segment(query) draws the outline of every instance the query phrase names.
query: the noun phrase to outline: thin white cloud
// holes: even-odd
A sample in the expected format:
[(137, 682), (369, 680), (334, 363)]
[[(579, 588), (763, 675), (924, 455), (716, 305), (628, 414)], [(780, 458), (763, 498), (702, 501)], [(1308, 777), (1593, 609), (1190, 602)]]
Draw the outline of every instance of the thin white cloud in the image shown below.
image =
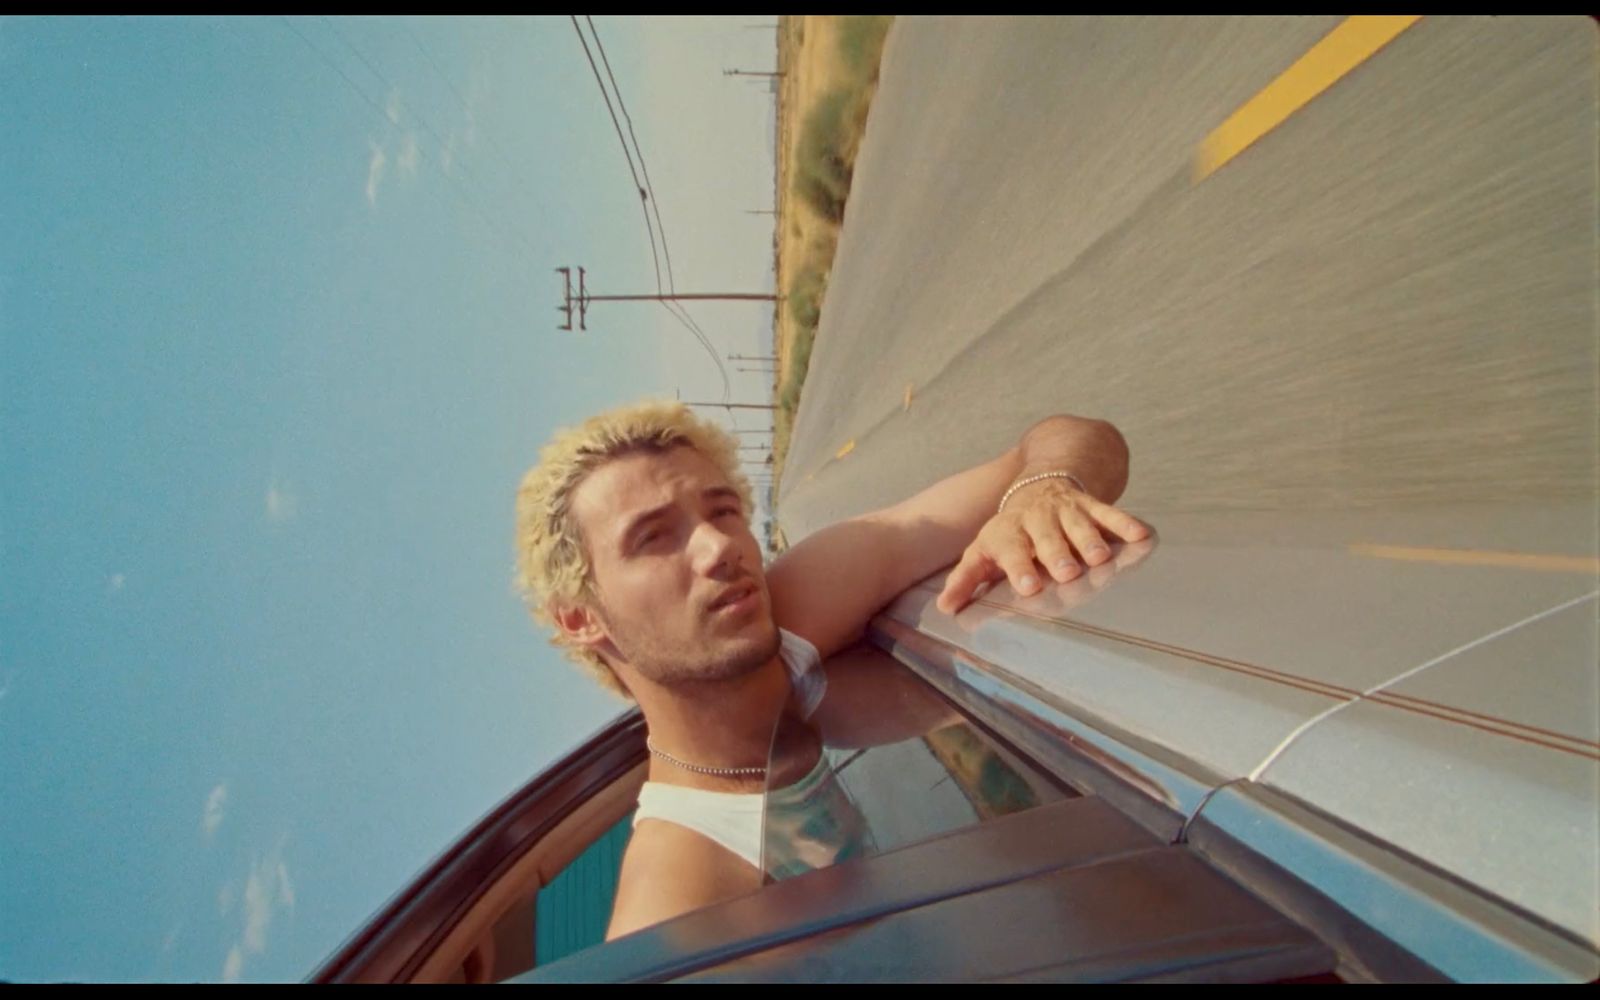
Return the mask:
[[(268, 934), (278, 910), (294, 908), (295, 896), (287, 866), (282, 856), (287, 839), (286, 834), (265, 858), (252, 859), (245, 881), (242, 896), (241, 935), (230, 951), (224, 966), (224, 979), (231, 982), (239, 980), (246, 958), (263, 954), (268, 946)], [(219, 896), (219, 903), (228, 899), (228, 909), (232, 910), (232, 886), (231, 882)]]
[(116, 593), (123, 589), (125, 582), (125, 575), (121, 573), (117, 573), (110, 576), (108, 580), (108, 593)]
[(208, 841), (212, 838), (224, 819), (224, 809), (228, 792), (226, 782), (216, 785), (208, 796), (204, 810), (202, 822), (204, 834)]
[(267, 942), (267, 931), (270, 926), (276, 894), (276, 872), (264, 872), (260, 867), (254, 867), (247, 877), (243, 897), (245, 923), (242, 938), (242, 945), (249, 953), (258, 954), (264, 952)]
[(401, 98), (397, 89), (390, 92), (386, 103), (385, 113), (391, 124), (398, 125), (400, 121), (401, 107)]
[(297, 497), (289, 486), (274, 480), (269, 486), (265, 499), (266, 517), (270, 522), (281, 523), (293, 518), (297, 510)]
[(371, 156), (365, 189), (366, 199), (371, 207), (375, 207), (379, 187), (385, 172), (387, 161), (387, 156), (382, 147), (369, 141)]
[(236, 944), (230, 950), (225, 960), (222, 972), (222, 980), (226, 983), (236, 983), (240, 981), (243, 968), (244, 956), (240, 947)]
[(280, 861), (277, 869), (279, 896), (279, 903), (289, 909), (294, 908), (295, 896), (286, 865)]
[(409, 178), (416, 176), (420, 157), (420, 151), (416, 132), (408, 130), (403, 137), (401, 145), (401, 150), (397, 157), (396, 164), (398, 170), (401, 175)]

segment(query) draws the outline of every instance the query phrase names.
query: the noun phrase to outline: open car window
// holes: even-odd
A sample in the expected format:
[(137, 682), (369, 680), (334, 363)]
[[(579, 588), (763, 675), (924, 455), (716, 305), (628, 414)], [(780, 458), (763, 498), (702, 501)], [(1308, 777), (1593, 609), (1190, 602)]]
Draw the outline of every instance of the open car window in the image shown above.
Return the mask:
[(1034, 766), (962, 716), (930, 686), (880, 648), (863, 644), (829, 660), (827, 694), (810, 717), (786, 712), (774, 727), (762, 813), (762, 866), (766, 880), (775, 881), (927, 840), (950, 832), (1074, 796), (1076, 792)]

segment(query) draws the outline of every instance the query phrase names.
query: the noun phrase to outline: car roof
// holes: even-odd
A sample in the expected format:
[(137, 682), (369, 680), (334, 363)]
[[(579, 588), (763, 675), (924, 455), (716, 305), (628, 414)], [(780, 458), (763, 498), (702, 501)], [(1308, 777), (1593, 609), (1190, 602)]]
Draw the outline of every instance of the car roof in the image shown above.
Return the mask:
[[(1178, 515), (1154, 520), (1161, 534), (1147, 556), (1127, 567), (1021, 599), (1003, 583), (955, 618), (934, 608), (937, 578), (903, 595), (884, 618), (969, 654), (969, 684), (1036, 689), (1055, 709), (1144, 753), (1141, 765), (1175, 814), (1191, 822), (1218, 788), (1243, 781), (1286, 794), (1589, 943), (1600, 944), (1600, 652), (1592, 556), (1517, 561), (1494, 543), (1521, 530), (1520, 550), (1594, 552), (1594, 510), (1580, 503), (1523, 508), (1412, 511), (1407, 518), (1242, 512)], [(1402, 536), (1427, 544), (1400, 546)]]

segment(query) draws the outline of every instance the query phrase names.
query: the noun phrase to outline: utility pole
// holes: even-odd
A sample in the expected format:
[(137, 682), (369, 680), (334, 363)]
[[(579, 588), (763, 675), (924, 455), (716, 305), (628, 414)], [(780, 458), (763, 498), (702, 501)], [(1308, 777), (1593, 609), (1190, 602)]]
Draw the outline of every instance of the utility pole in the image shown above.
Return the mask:
[(588, 292), (586, 285), (586, 269), (578, 267), (578, 289), (574, 296), (571, 278), (571, 268), (561, 267), (555, 269), (564, 279), (563, 301), (556, 310), (565, 313), (568, 320), (557, 329), (571, 330), (574, 311), (577, 315), (579, 330), (586, 330), (586, 313), (591, 303), (600, 302), (645, 301), (665, 302), (674, 301), (780, 301), (782, 297), (772, 293), (749, 293), (735, 292), (701, 293), (594, 295)]
[(771, 411), (776, 411), (779, 407), (775, 404), (759, 404), (729, 403), (682, 401), (689, 406), (696, 406), (731, 409), (747, 409)]
[(567, 321), (557, 329), (571, 332), (574, 304), (578, 306), (579, 330), (586, 330), (584, 301), (586, 296), (585, 279), (585, 269), (579, 266), (579, 293), (576, 301), (572, 295), (571, 267), (560, 267), (555, 270), (563, 276), (564, 282), (563, 305), (557, 307), (558, 311), (565, 311)]

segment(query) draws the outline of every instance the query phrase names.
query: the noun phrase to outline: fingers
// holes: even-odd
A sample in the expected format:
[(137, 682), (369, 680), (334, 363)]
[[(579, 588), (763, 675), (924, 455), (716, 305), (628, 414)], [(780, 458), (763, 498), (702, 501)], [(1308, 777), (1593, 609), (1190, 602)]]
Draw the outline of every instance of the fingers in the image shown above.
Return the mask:
[(1030, 596), (1041, 590), (1041, 584), (1034, 560), (1031, 546), (1025, 536), (1005, 541), (992, 556), (1008, 579), (1013, 589), (1021, 596)]
[(939, 610), (953, 614), (970, 603), (977, 586), (1004, 576), (1019, 595), (1028, 596), (1038, 592), (1042, 586), (1035, 566), (1031, 541), (1025, 533), (1019, 531), (996, 540), (992, 537), (979, 539), (965, 552), (961, 561), (950, 574), (936, 602)]
[(1070, 509), (1061, 511), (1059, 515), (1059, 528), (1065, 532), (1073, 547), (1088, 566), (1095, 567), (1110, 560), (1111, 552), (1097, 525), (1086, 513)]
[[(1093, 591), (1105, 586), (1114, 572), (1142, 561), (1153, 545), (1153, 531), (1141, 521), (1115, 507), (1078, 494), (1073, 501), (1052, 506), (1037, 506), (1009, 524), (992, 524), (966, 551), (948, 577), (935, 603), (940, 611), (954, 615), (973, 601), (981, 584), (1005, 578), (1019, 596), (1032, 596), (1043, 591), (1043, 582), (1070, 583), (1090, 570)], [(1118, 539), (1125, 542), (1114, 555), (1112, 547)]]
[(1128, 542), (1142, 541), (1150, 537), (1151, 532), (1149, 528), (1136, 518), (1111, 505), (1096, 501), (1090, 501), (1088, 505), (1089, 514), (1097, 523), (1114, 535)]
[(1034, 554), (1038, 562), (1055, 581), (1065, 583), (1077, 578), (1083, 569), (1075, 558), (1059, 523), (1050, 515), (1030, 516), (1027, 526)]
[(978, 585), (994, 577), (994, 565), (975, 544), (967, 549), (958, 565), (950, 573), (936, 603), (938, 609), (948, 614), (954, 614), (970, 602)]

